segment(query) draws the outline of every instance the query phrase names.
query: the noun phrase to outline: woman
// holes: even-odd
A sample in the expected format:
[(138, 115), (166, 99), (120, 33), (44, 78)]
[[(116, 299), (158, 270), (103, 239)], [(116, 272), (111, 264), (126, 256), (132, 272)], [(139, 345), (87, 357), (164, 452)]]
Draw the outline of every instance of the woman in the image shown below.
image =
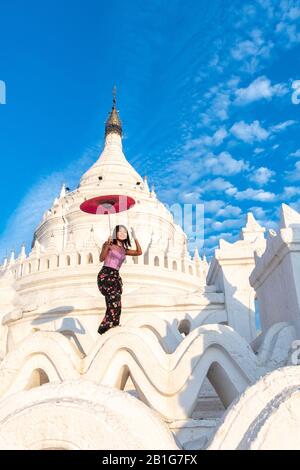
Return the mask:
[(138, 256), (142, 254), (141, 248), (137, 239), (133, 228), (131, 228), (131, 234), (135, 241), (136, 246), (136, 250), (132, 250), (127, 247), (131, 245), (127, 229), (124, 225), (118, 225), (114, 228), (113, 237), (109, 236), (107, 241), (102, 246), (102, 250), (100, 256), (100, 262), (105, 261), (97, 277), (97, 283), (101, 294), (105, 296), (106, 306), (106, 313), (98, 329), (98, 333), (102, 334), (112, 327), (119, 325), (121, 312), (121, 301), (122, 287), (123, 283), (119, 273), (120, 268), (127, 255), (134, 256)]

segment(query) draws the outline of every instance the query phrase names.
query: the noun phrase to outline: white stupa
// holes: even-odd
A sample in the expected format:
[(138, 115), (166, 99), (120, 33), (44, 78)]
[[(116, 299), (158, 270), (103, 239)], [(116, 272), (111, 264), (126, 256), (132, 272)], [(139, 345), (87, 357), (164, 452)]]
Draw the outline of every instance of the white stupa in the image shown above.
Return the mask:
[[(146, 177), (142, 178), (127, 161), (122, 149), (122, 127), (114, 100), (113, 106), (106, 123), (104, 149), (96, 162), (82, 176), (76, 190), (67, 192), (64, 184), (59, 195), (53, 202), (51, 209), (46, 211), (34, 233), (32, 250), (27, 257), (23, 248), (17, 261), (12, 258), (4, 269), (11, 271), (18, 299), (15, 305), (6, 307), (10, 310), (4, 321), (8, 327), (11, 347), (37, 327), (43, 331), (72, 330), (72, 326), (82, 324), (82, 340), (84, 349), (97, 338), (97, 327), (105, 310), (105, 302), (97, 287), (96, 276), (102, 265), (99, 260), (100, 248), (110, 234), (107, 215), (93, 215), (82, 212), (79, 207), (84, 200), (100, 195), (119, 194), (133, 197), (136, 203), (130, 210), (110, 215), (111, 227), (123, 222), (129, 229), (133, 225), (143, 251), (143, 257), (127, 257), (120, 271), (124, 285), (122, 300), (123, 309), (122, 322), (126, 322), (133, 314), (158, 311), (168, 318), (168, 310), (176, 304), (184, 317), (188, 308), (197, 312), (200, 298), (207, 304), (215, 304), (215, 295), (210, 299), (211, 288), (205, 293), (205, 280), (208, 267), (207, 262), (200, 258), (196, 250), (193, 260), (188, 252), (187, 237), (180, 226), (174, 222), (173, 216), (157, 198), (155, 192), (149, 190)], [(81, 342), (80, 333), (77, 339)]]
[[(300, 236), (300, 215), (286, 204), (282, 205), (279, 229), (265, 239), (265, 230), (249, 212), (237, 242), (231, 244), (221, 239), (210, 265), (196, 250), (193, 258), (189, 255), (186, 235), (165, 206), (148, 187), (147, 178), (139, 175), (126, 159), (122, 150), (122, 127), (115, 100), (106, 123), (104, 149), (92, 167), (83, 174), (76, 190), (68, 191), (64, 186), (34, 232), (32, 247), (28, 256), (23, 245), (17, 258), (14, 253), (0, 267), (0, 449), (194, 449), (261, 448), (300, 446), (299, 396), (300, 380), (297, 364), (297, 342), (300, 338)], [(134, 228), (143, 251), (142, 257), (127, 257), (120, 271), (123, 281), (121, 325), (100, 336), (96, 331), (105, 311), (105, 302), (97, 287), (96, 278), (102, 264), (99, 260), (100, 248), (109, 235), (107, 216), (86, 214), (79, 209), (85, 199), (108, 194), (120, 194), (133, 197), (137, 203), (129, 210), (111, 216), (112, 227), (120, 223)], [(289, 413), (281, 434), (280, 420)], [(275, 397), (280, 408), (271, 407)]]

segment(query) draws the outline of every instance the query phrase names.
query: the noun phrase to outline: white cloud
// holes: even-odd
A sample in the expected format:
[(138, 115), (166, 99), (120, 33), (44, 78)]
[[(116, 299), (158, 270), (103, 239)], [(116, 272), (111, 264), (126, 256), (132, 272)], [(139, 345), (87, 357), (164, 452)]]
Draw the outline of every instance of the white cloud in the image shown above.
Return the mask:
[(287, 87), (283, 84), (271, 85), (271, 81), (265, 76), (261, 76), (254, 80), (248, 87), (244, 88), (240, 88), (236, 90), (236, 98), (234, 103), (240, 105), (247, 104), (261, 99), (265, 99), (270, 100), (274, 96), (282, 96), (288, 92)]
[(296, 162), (293, 170), (284, 172), (286, 175), (286, 179), (290, 181), (299, 181), (300, 179), (300, 160)]
[(280, 5), (281, 12), (282, 16), (281, 15), (282, 19), (289, 19), (293, 20), (299, 18), (300, 16), (300, 6), (298, 1), (292, 0), (281, 0)]
[(270, 19), (275, 20), (275, 22), (267, 22), (271, 27), (275, 34), (281, 35), (286, 41), (286, 46), (291, 47), (300, 40), (300, 35), (298, 30), (297, 32), (297, 26), (299, 25), (299, 21), (297, 21), (300, 15), (300, 6), (298, 1), (290, 0), (282, 0), (279, 2), (275, 2), (271, 0), (258, 0), (260, 4), (266, 11)]
[(247, 124), (244, 120), (236, 123), (232, 126), (230, 130), (232, 134), (239, 139), (245, 142), (250, 143), (257, 141), (265, 140), (269, 137), (269, 132), (261, 126), (259, 121), (255, 119), (251, 124)]
[(249, 208), (249, 211), (253, 213), (254, 217), (257, 219), (262, 219), (266, 218), (267, 214), (265, 210), (261, 207), (257, 206), (253, 206)]
[(244, 60), (247, 56), (269, 55), (269, 47), (265, 45), (265, 42), (262, 36), (262, 32), (258, 29), (254, 29), (250, 34), (251, 39), (240, 41), (236, 43), (235, 47), (232, 48), (231, 53), (234, 59), (239, 60)]
[(242, 211), (240, 207), (231, 205), (230, 203), (223, 208), (220, 208), (216, 214), (216, 217), (230, 217), (234, 216), (237, 217), (240, 215), (241, 215)]
[[(240, 62), (242, 70), (249, 73), (253, 73), (264, 66), (265, 59), (269, 58), (276, 46), (276, 53), (281, 49), (287, 49), (299, 44), (300, 38), (299, 24), (300, 5), (298, 0), (284, 0), (280, 1), (268, 0), (257, 0), (250, 5), (246, 4), (245, 8), (239, 8), (237, 14), (238, 20), (235, 25), (242, 33), (235, 45), (231, 50), (231, 54), (234, 59)], [(262, 25), (261, 30), (257, 29), (251, 31), (252, 24)]]
[(263, 128), (258, 120), (256, 120), (249, 124), (244, 121), (240, 121), (236, 123), (230, 128), (230, 132), (237, 138), (247, 143), (252, 143), (255, 141), (259, 141), (266, 140), (270, 136), (275, 133), (280, 132), (293, 125), (297, 124), (297, 121), (293, 120), (288, 120), (269, 127), (268, 129)]
[(276, 195), (273, 193), (259, 189), (247, 188), (249, 189), (247, 189), (243, 191), (237, 191), (234, 195), (235, 198), (239, 200), (257, 200), (263, 202), (268, 202), (272, 201), (276, 199)]
[(213, 213), (214, 215), (212, 219), (206, 218), (206, 221), (210, 221), (210, 223), (214, 223), (212, 222), (217, 218), (222, 217), (224, 218), (237, 217), (241, 215), (242, 211), (240, 207), (231, 205), (232, 204), (226, 204), (224, 200), (219, 200), (213, 199), (215, 200), (204, 201), (204, 207), (205, 213)]
[(60, 183), (62, 183), (62, 175), (59, 173), (55, 173), (45, 178), (41, 178), (28, 192), (8, 220), (6, 228), (0, 239), (0, 249), (1, 257), (6, 255), (6, 250), (14, 249), (17, 255), (19, 255), (20, 247), (23, 242), (28, 244), (32, 239), (33, 233), (45, 210), (51, 207), (54, 199), (58, 195), (60, 187)]
[(221, 221), (215, 221), (211, 224), (211, 228), (214, 230), (218, 231), (225, 230), (227, 229), (240, 227), (242, 224), (242, 218), (235, 218), (233, 219), (228, 219)]
[(220, 73), (223, 72), (224, 68), (222, 64), (221, 66), (221, 63), (219, 55), (215, 53), (211, 60), (209, 61), (208, 66), (212, 68), (214, 70)]
[(232, 185), (230, 185), (232, 186), (228, 188), (224, 191), (226, 195), (231, 196), (233, 196), (238, 193), (238, 191), (236, 187)]
[(275, 172), (265, 167), (261, 167), (254, 170), (254, 173), (249, 176), (249, 179), (254, 182), (261, 186), (268, 183), (275, 174)]
[(273, 18), (274, 14), (274, 5), (272, 4), (272, 0), (258, 0), (258, 2), (266, 11), (269, 18)]
[(8, 220), (6, 227), (0, 239), (0, 257), (6, 256), (6, 250), (14, 249), (18, 256), (20, 247), (23, 242), (26, 244), (27, 252), (30, 247), (34, 230), (41, 219), (44, 212), (52, 206), (54, 198), (58, 196), (61, 185), (64, 181), (70, 187), (77, 184), (82, 174), (88, 167), (94, 163), (98, 155), (100, 146), (96, 146), (89, 149), (77, 160), (61, 171), (55, 172), (45, 177), (41, 177), (28, 191)]
[[(181, 189), (181, 192), (191, 192), (190, 187), (198, 184), (197, 191), (203, 192), (204, 187), (203, 178), (206, 175), (235, 175), (249, 168), (249, 162), (242, 160), (238, 160), (232, 157), (230, 153), (226, 151), (216, 154), (209, 152), (203, 151), (203, 149), (197, 150), (191, 150), (186, 152), (181, 159), (177, 159), (168, 166), (168, 170), (164, 178), (164, 185), (174, 185), (174, 172), (176, 175), (176, 186)], [(185, 191), (187, 187), (189, 191)]]
[(253, 73), (258, 69), (259, 63), (262, 58), (268, 58), (272, 49), (274, 45), (272, 41), (265, 41), (261, 31), (257, 29), (255, 29), (250, 32), (250, 39), (243, 40), (239, 40), (236, 44), (231, 50), (231, 54), (234, 59), (238, 61), (242, 62), (242, 69), (248, 73)]
[(219, 177), (214, 179), (210, 180), (203, 181), (201, 184), (201, 188), (200, 188), (202, 192), (215, 191), (219, 191), (227, 193), (228, 191), (232, 191), (235, 192), (236, 188), (230, 182), (225, 180), (224, 178)]
[(300, 149), (299, 149), (294, 152), (289, 155), (295, 157), (300, 157)]
[(219, 93), (213, 101), (212, 106), (214, 109), (216, 117), (223, 121), (227, 119), (228, 117), (228, 110), (230, 103), (230, 99), (227, 93)]
[(205, 111), (200, 114), (201, 121), (200, 121), (199, 125), (203, 126), (207, 126), (216, 121), (226, 121), (229, 117), (229, 113), (230, 107), (232, 103), (232, 98), (238, 85), (240, 81), (240, 78), (236, 76), (231, 76), (227, 81), (221, 82), (209, 88), (205, 94), (204, 92), (203, 99), (199, 102), (205, 107)]
[(290, 202), (289, 205), (295, 210), (300, 213), (300, 199), (298, 199), (298, 200), (294, 202)]
[(203, 201), (204, 205), (204, 208), (205, 212), (211, 213), (215, 213), (216, 211), (220, 210), (220, 208), (224, 207), (225, 203), (223, 200), (215, 200), (215, 199), (213, 200)]
[(186, 193), (182, 193), (181, 196), (180, 201), (184, 203), (197, 203), (199, 202), (199, 198), (200, 192), (198, 191), (191, 191), (193, 192)]
[(206, 173), (217, 175), (221, 175), (226, 174), (233, 175), (239, 173), (244, 170), (248, 168), (248, 163), (243, 160), (237, 160), (232, 157), (229, 152), (225, 151), (217, 155), (210, 153), (203, 159), (202, 163)]
[[(227, 120), (229, 116), (228, 112), (231, 102), (230, 97), (228, 92), (217, 92), (214, 97), (211, 101), (210, 106), (206, 108), (205, 112), (201, 113), (200, 117), (202, 125), (206, 126), (210, 124), (216, 120), (223, 121)], [(210, 98), (210, 92), (207, 96), (207, 98)]]
[(289, 199), (295, 196), (300, 194), (300, 188), (295, 186), (286, 186), (283, 191), (281, 195), (280, 196), (281, 199)]
[(278, 33), (283, 33), (285, 34), (288, 41), (288, 45), (291, 46), (299, 42), (300, 42), (300, 33), (297, 29), (297, 26), (294, 24), (289, 24), (285, 21), (282, 21), (277, 24), (275, 31)]
[(234, 24), (235, 28), (241, 28), (246, 26), (247, 25), (248, 25), (250, 17), (252, 19), (253, 19), (257, 13), (257, 11), (254, 5), (245, 4), (239, 14), (237, 22)]
[(283, 130), (284, 130), (292, 125), (298, 124), (297, 123), (297, 121), (293, 120), (289, 120), (285, 121), (273, 126), (271, 126), (269, 130), (272, 132), (279, 132)]
[(203, 135), (198, 138), (194, 139), (187, 140), (185, 144), (183, 146), (183, 150), (187, 150), (194, 149), (201, 150), (205, 148), (203, 147), (215, 147), (221, 144), (227, 136), (228, 134), (225, 128), (223, 127), (222, 127), (216, 131), (215, 132), (212, 136), (207, 135)]
[(293, 104), (298, 105), (300, 104), (300, 80), (294, 80), (291, 85), (293, 90), (296, 90), (292, 93), (292, 97), (291, 100)]
[(291, 8), (291, 9), (288, 14), (288, 17), (293, 20), (299, 18), (300, 16), (300, 8), (298, 7), (295, 7)]

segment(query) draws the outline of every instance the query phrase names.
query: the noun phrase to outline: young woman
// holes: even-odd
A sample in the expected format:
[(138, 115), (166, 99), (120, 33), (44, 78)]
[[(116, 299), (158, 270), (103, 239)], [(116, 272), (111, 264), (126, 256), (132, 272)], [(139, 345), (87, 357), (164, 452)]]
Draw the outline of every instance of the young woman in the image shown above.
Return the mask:
[(102, 334), (112, 327), (119, 325), (121, 312), (121, 301), (122, 287), (123, 283), (119, 273), (120, 268), (127, 255), (134, 256), (138, 256), (142, 254), (141, 248), (137, 239), (133, 228), (131, 228), (131, 234), (135, 241), (136, 246), (136, 250), (132, 250), (128, 248), (131, 245), (127, 229), (124, 225), (117, 225), (113, 232), (113, 237), (109, 236), (108, 240), (102, 245), (102, 250), (99, 258), (100, 262), (105, 261), (97, 277), (97, 283), (100, 293), (105, 296), (106, 308), (106, 313), (98, 329), (98, 333)]

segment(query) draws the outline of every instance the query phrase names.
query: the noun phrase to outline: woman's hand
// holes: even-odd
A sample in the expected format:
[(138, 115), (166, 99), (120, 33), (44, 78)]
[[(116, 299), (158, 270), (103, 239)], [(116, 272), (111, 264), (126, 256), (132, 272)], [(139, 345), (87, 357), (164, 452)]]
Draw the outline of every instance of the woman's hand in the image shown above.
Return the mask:
[(109, 236), (107, 240), (107, 241), (104, 242), (103, 247), (106, 247), (109, 251), (112, 246), (113, 242), (113, 241), (111, 236)]
[(131, 227), (131, 235), (133, 239), (136, 239), (136, 235), (133, 227)]

